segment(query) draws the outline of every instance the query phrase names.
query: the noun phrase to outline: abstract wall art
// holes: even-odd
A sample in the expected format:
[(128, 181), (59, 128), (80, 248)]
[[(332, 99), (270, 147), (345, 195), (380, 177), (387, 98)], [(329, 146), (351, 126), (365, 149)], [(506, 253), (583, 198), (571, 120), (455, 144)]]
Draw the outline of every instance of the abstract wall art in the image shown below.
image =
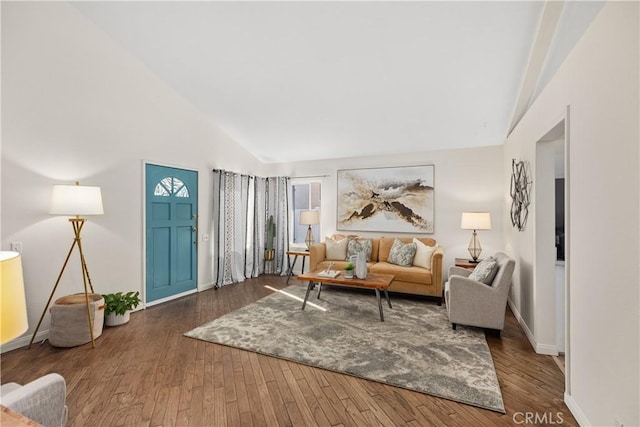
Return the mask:
[(434, 165), (418, 166), (339, 170), (337, 172), (337, 230), (387, 232), (434, 233)]

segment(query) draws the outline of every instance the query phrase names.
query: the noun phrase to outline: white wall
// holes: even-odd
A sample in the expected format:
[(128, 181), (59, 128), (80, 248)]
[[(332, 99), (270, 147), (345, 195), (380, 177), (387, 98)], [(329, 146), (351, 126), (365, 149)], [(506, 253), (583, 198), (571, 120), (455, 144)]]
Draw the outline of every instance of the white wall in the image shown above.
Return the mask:
[[(563, 117), (568, 106), (568, 166), (567, 170), (569, 209), (568, 239), (569, 319), (567, 362), (569, 383), (565, 400), (582, 425), (640, 425), (640, 364), (639, 263), (639, 203), (640, 197), (639, 168), (638, 93), (639, 31), (637, 2), (609, 2), (602, 10), (551, 81), (511, 134), (504, 148), (505, 182), (509, 179), (511, 158), (530, 160), (535, 171), (535, 143)], [(529, 328), (538, 323), (533, 271), (535, 240), (535, 199), (530, 208), (533, 215), (525, 232), (520, 233), (509, 227), (504, 228), (506, 247), (519, 255), (511, 300)], [(504, 196), (504, 212), (507, 217), (510, 200), (507, 192)]]
[[(197, 170), (199, 174), (199, 226), (202, 234), (210, 229), (212, 180), (211, 168), (218, 167), (246, 173), (263, 174), (264, 166), (206, 119), (188, 103), (70, 6), (63, 3), (14, 3), (2, 2), (2, 250), (8, 250), (10, 242), (19, 241), (23, 243), (23, 266), (26, 285), (30, 329), (28, 335), (34, 330), (72, 241), (73, 231), (66, 218), (48, 215), (52, 184), (79, 182), (102, 187), (105, 215), (90, 218), (83, 231), (83, 244), (91, 277), (97, 292), (143, 290), (142, 215), (142, 160)], [(57, 292), (57, 297), (84, 290), (76, 252)], [(199, 288), (211, 285), (211, 252), (209, 244), (199, 242)], [(40, 330), (48, 330), (48, 318)]]
[[(502, 179), (502, 145), (477, 148), (418, 152), (410, 155), (402, 154), (391, 156), (364, 156), (356, 158), (301, 162), (274, 165), (274, 173), (292, 176), (327, 176), (322, 178), (322, 201), (321, 236), (315, 236), (316, 241), (324, 241), (325, 237), (336, 232), (337, 198), (337, 170), (415, 165), (435, 165), (435, 219), (434, 234), (423, 235), (434, 238), (444, 249), (444, 274), (446, 278), (449, 265), (453, 265), (455, 257), (469, 257), (467, 248), (472, 231), (460, 229), (461, 212), (466, 211), (490, 211), (492, 221), (492, 230), (478, 232), (483, 249), (481, 258), (503, 249), (502, 220), (502, 195), (504, 191), (504, 183)], [(358, 232), (361, 236), (400, 235), (403, 234)]]

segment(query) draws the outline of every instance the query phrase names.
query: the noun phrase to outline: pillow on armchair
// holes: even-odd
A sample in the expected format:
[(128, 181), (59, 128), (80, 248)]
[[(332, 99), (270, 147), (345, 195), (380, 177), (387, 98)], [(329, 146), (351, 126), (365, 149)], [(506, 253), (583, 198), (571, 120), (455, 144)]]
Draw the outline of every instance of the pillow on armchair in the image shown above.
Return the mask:
[(492, 283), (498, 271), (498, 266), (497, 261), (494, 257), (489, 257), (479, 263), (468, 277), (470, 279), (476, 281), (481, 282), (487, 285), (491, 286)]

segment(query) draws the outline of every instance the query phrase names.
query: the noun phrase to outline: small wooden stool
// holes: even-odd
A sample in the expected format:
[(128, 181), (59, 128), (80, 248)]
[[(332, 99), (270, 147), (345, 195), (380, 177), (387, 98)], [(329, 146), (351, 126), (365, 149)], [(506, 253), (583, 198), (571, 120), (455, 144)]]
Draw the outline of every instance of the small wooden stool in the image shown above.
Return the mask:
[[(78, 346), (92, 341), (88, 324), (86, 302), (84, 293), (80, 293), (59, 298), (50, 309), (51, 317), (51, 322), (49, 332), (49, 340), (52, 345), (58, 347), (69, 347)], [(94, 293), (88, 294), (89, 300), (89, 311), (92, 319), (94, 339), (97, 339), (102, 333), (104, 321), (104, 311), (105, 303), (103, 297), (99, 294)]]

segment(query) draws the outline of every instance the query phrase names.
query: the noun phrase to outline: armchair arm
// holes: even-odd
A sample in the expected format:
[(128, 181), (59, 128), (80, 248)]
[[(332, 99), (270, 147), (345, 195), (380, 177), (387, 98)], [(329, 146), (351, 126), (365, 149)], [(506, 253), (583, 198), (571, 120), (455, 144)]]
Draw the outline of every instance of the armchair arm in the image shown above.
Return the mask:
[(318, 243), (311, 246), (310, 251), (309, 267), (309, 271), (312, 271), (317, 268), (319, 263), (325, 261), (326, 257), (326, 243)]
[(448, 277), (450, 278), (451, 276), (456, 275), (464, 277), (468, 277), (472, 272), (473, 270), (455, 266), (450, 266), (449, 269), (449, 273)]
[(1, 400), (3, 405), (45, 426), (64, 426), (67, 420), (66, 393), (66, 384), (64, 378), (58, 374), (52, 373), (39, 378), (23, 386), (12, 387), (14, 388), (2, 396)]
[(449, 293), (448, 297), (449, 317), (451, 322), (474, 326), (484, 327), (502, 330), (504, 325), (504, 321), (506, 302), (506, 295), (498, 289), (470, 279), (457, 275), (449, 276)]

